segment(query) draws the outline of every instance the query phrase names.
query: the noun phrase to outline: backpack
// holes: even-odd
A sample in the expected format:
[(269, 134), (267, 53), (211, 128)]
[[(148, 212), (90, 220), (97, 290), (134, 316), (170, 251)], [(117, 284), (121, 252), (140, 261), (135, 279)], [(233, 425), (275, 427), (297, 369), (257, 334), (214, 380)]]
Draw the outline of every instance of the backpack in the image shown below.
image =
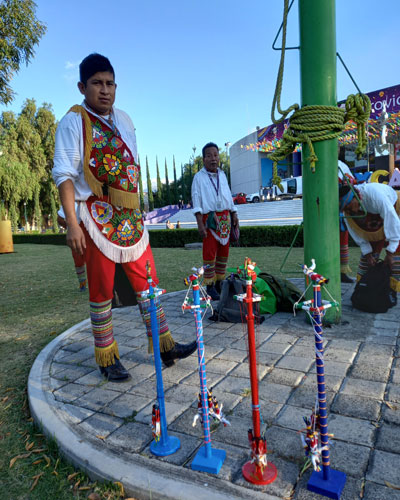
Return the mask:
[(382, 261), (378, 261), (374, 266), (370, 267), (367, 271), (361, 278), (356, 285), (353, 293), (351, 299), (353, 307), (362, 311), (374, 313), (384, 313), (395, 304), (390, 299), (391, 292), (390, 285), (390, 267)]
[[(246, 293), (246, 286), (244, 281), (240, 279), (238, 275), (231, 274), (227, 279), (223, 280), (221, 286), (220, 299), (218, 304), (214, 309), (212, 316), (209, 319), (213, 321), (218, 321), (234, 323), (238, 323), (245, 322), (246, 306), (233, 298), (236, 295)], [(257, 316), (254, 309), (255, 322), (261, 323), (264, 319), (264, 317)]]
[(262, 279), (267, 283), (274, 293), (277, 301), (277, 305), (276, 306), (278, 311), (287, 312), (293, 312), (293, 307), (296, 302), (298, 302), (302, 294), (301, 290), (287, 279), (274, 276), (271, 274), (262, 272), (258, 274), (258, 278)]

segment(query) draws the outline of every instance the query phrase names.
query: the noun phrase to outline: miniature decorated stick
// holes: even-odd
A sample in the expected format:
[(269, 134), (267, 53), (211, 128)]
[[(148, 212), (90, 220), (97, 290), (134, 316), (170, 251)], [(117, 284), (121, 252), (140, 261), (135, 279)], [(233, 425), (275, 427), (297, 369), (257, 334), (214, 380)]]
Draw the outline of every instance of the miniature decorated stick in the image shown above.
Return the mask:
[(157, 388), (157, 396), (158, 406), (153, 404), (152, 419), (152, 424), (154, 439), (150, 445), (150, 451), (157, 456), (166, 456), (175, 453), (180, 447), (180, 442), (177, 437), (168, 435), (165, 407), (161, 360), (159, 338), (159, 327), (157, 317), (156, 298), (166, 291), (153, 285), (153, 281), (151, 277), (151, 268), (148, 260), (146, 266), (147, 272), (147, 279), (149, 286), (148, 290), (141, 293), (141, 297), (150, 301), (149, 313), (150, 313), (153, 347), (156, 374)]
[(205, 295), (200, 299), (200, 289), (199, 278), (204, 272), (204, 267), (198, 269), (194, 269), (195, 272), (184, 280), (185, 284), (189, 286), (189, 291), (191, 284), (193, 289), (193, 298), (192, 302), (187, 296), (182, 306), (182, 310), (190, 310), (194, 313), (196, 330), (200, 383), (201, 404), (203, 429), (204, 435), (204, 444), (199, 450), (193, 460), (191, 466), (192, 469), (217, 474), (222, 466), (226, 456), (225, 450), (211, 448), (211, 440), (209, 416), (209, 406), (208, 402), (209, 396), (209, 392), (207, 389), (207, 383), (204, 354), (203, 330), (201, 310), (210, 306), (210, 297)]
[(267, 448), (266, 439), (261, 435), (260, 422), (260, 410), (258, 390), (258, 383), (256, 353), (255, 331), (254, 324), (253, 302), (258, 302), (262, 300), (261, 296), (257, 294), (253, 294), (252, 288), (253, 280), (257, 279), (254, 269), (256, 264), (246, 257), (244, 268), (244, 278), (246, 281), (246, 294), (234, 296), (237, 300), (246, 304), (247, 312), (246, 318), (247, 322), (248, 336), (249, 366), (252, 398), (252, 410), (253, 430), (249, 428), (248, 435), (249, 441), (251, 448), (251, 460), (245, 463), (242, 468), (242, 473), (245, 479), (254, 484), (264, 485), (273, 482), (277, 476), (277, 470), (274, 464), (267, 461)]
[[(303, 264), (302, 268), (304, 273), (313, 283), (313, 299), (296, 304), (296, 308), (304, 310), (311, 316), (315, 335), (315, 347), (318, 393), (319, 418), (318, 419), (321, 442), (321, 447), (315, 441), (315, 436), (309, 436), (310, 440), (309, 446), (314, 470), (307, 485), (308, 490), (326, 496), (330, 498), (339, 499), (346, 481), (346, 474), (342, 472), (330, 468), (330, 459), (329, 440), (327, 420), (327, 408), (324, 371), (324, 355), (322, 321), (326, 309), (339, 306), (335, 300), (327, 301), (321, 299), (321, 286), (328, 283), (330, 280), (314, 272), (315, 266), (315, 260), (311, 259), (312, 265), (309, 267)], [(322, 472), (319, 466), (319, 458), (322, 453)]]

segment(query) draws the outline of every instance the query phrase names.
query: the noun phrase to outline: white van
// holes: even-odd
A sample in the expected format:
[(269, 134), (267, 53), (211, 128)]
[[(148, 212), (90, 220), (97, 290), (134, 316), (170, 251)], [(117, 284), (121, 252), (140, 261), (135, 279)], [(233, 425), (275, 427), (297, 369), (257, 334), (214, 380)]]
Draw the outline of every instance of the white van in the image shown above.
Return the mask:
[(294, 177), (283, 179), (281, 180), (281, 184), (282, 190), (276, 185), (273, 186), (273, 196), (276, 200), (285, 199), (302, 198), (302, 177), (300, 176), (298, 177)]

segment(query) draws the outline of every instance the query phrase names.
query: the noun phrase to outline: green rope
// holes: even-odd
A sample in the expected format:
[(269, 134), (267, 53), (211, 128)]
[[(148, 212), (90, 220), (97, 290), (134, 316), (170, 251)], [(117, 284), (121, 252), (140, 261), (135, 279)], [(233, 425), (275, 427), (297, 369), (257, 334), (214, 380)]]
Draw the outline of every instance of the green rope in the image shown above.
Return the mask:
[[(273, 171), (273, 182), (281, 189), (281, 179), (277, 173), (277, 163), (292, 153), (298, 143), (307, 144), (310, 150), (310, 154), (308, 158), (312, 172), (315, 172), (315, 165), (318, 160), (312, 143), (337, 138), (344, 129), (347, 121), (352, 120), (356, 123), (359, 143), (355, 153), (359, 158), (366, 149), (367, 143), (367, 135), (366, 126), (370, 114), (371, 106), (369, 98), (365, 94), (349, 95), (346, 101), (345, 110), (335, 106), (319, 105), (303, 106), (300, 110), (298, 104), (294, 104), (285, 110), (281, 109), (280, 103), (283, 79), (288, 9), (289, 0), (284, 0), (284, 7), (282, 37), (282, 49), (280, 62), (271, 113), (272, 122), (278, 124), (285, 120), (290, 112), (294, 111), (289, 121), (289, 126), (283, 134), (281, 146), (267, 156), (274, 162)], [(279, 119), (275, 119), (275, 106), (281, 115)]]

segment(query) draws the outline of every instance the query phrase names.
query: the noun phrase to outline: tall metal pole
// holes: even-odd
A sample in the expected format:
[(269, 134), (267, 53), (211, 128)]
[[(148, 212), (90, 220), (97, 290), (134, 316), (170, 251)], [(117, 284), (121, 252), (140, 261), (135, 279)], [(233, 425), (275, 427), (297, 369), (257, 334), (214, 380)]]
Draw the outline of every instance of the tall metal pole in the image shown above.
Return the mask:
[[(307, 263), (313, 257), (318, 263), (321, 274), (330, 277), (329, 290), (334, 297), (341, 298), (340, 277), (338, 187), (338, 139), (332, 139), (314, 143), (315, 152), (319, 160), (316, 164), (315, 173), (312, 173), (307, 159), (310, 153), (309, 148), (303, 144), (303, 202), (304, 224), (304, 258)], [(337, 105), (336, 84), (336, 44), (335, 21), (335, 0), (299, 0), (301, 105)], [(337, 310), (333, 308), (328, 311), (325, 317), (326, 322), (340, 322), (341, 311), (339, 306)]]

